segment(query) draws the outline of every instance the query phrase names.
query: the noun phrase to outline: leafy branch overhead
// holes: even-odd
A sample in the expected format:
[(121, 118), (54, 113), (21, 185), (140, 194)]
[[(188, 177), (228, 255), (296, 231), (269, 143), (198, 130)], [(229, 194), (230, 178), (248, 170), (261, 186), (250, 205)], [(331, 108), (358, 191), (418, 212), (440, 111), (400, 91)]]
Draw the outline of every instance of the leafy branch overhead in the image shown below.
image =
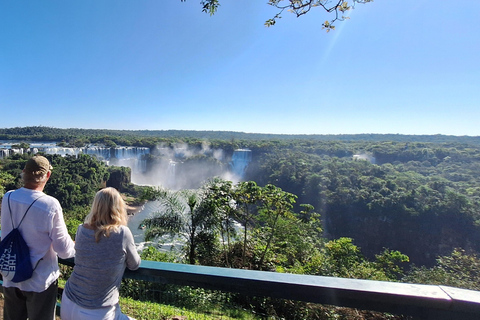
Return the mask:
[[(294, 14), (299, 17), (309, 12), (313, 8), (317, 7), (322, 9), (333, 16), (333, 18), (322, 23), (323, 28), (329, 31), (335, 28), (334, 23), (337, 21), (342, 21), (349, 18), (344, 14), (348, 11), (354, 8), (357, 3), (365, 4), (366, 3), (373, 2), (373, 0), (353, 0), (349, 1), (339, 0), (268, 0), (268, 4), (280, 10), (273, 18), (268, 19), (265, 23), (267, 27), (275, 25), (277, 19), (280, 19), (285, 10)], [(202, 0), (201, 4), (203, 8), (202, 11), (211, 15), (214, 15), (220, 5), (219, 0)], [(187, 0), (180, 0), (183, 2)]]

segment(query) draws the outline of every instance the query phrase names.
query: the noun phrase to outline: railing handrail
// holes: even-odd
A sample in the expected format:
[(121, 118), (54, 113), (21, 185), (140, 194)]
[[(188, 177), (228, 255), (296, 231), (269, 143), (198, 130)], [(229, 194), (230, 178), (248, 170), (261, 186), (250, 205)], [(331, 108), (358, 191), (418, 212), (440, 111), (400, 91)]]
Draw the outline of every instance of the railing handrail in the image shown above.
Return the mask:
[[(303, 275), (261, 271), (170, 263), (142, 260), (140, 267), (137, 271), (126, 270), (124, 277), (152, 282), (190, 286), (236, 293), (252, 296), (262, 296), (354, 308), (398, 314), (410, 315), (423, 319), (480, 319), (480, 291), (476, 291), (438, 285), (429, 285), (367, 280), (308, 275)], [(62, 264), (74, 266), (74, 259), (60, 260)]]

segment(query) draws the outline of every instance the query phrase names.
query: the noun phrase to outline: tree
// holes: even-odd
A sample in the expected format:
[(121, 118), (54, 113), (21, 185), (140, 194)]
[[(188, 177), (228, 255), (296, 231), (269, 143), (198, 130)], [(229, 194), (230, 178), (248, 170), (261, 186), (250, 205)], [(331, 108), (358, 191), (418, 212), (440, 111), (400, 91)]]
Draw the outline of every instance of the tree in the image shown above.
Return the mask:
[[(337, 21), (342, 21), (349, 18), (344, 14), (348, 11), (354, 8), (357, 3), (365, 4), (374, 0), (354, 0), (350, 1), (340, 0), (268, 0), (268, 4), (278, 9), (280, 11), (272, 18), (267, 20), (265, 24), (267, 27), (275, 25), (277, 19), (281, 18), (282, 13), (286, 10), (294, 14), (299, 17), (307, 13), (312, 9), (317, 7), (324, 9), (327, 13), (335, 15), (331, 20), (326, 20), (321, 26), (328, 31), (335, 29), (334, 23)], [(202, 11), (214, 15), (220, 5), (220, 0), (202, 0), (201, 3), (203, 7)], [(187, 0), (180, 0), (183, 2)]]
[(445, 285), (473, 290), (480, 290), (478, 279), (480, 275), (480, 259), (476, 253), (467, 253), (463, 248), (455, 248), (450, 255), (437, 257), (437, 264), (431, 268), (421, 267), (414, 267), (402, 281), (406, 282)]
[(5, 186), (12, 184), (15, 182), (15, 177), (14, 177), (10, 174), (9, 173), (0, 171), (0, 199), (2, 198), (4, 194), (7, 190), (5, 190)]
[(343, 277), (349, 277), (351, 272), (353, 272), (360, 263), (364, 261), (364, 258), (361, 252), (360, 248), (353, 244), (353, 239), (344, 237), (338, 239), (329, 241), (325, 246), (325, 254), (327, 259), (328, 275), (338, 276)]
[(397, 251), (393, 251), (386, 249), (380, 254), (376, 255), (376, 261), (372, 262), (365, 258), (359, 247), (353, 244), (352, 238), (341, 237), (341, 238), (329, 241), (324, 248), (325, 259), (320, 267), (319, 274), (324, 275), (338, 277), (379, 280), (384, 281), (397, 281), (399, 276), (403, 275), (403, 269), (401, 265), (409, 261), (409, 257)]
[(76, 156), (45, 155), (49, 160), (53, 167), (52, 174), (45, 188), (45, 193), (56, 197), (60, 202), (64, 210), (71, 210), (78, 206), (90, 206), (93, 198), (98, 189), (104, 187), (109, 177), (108, 167), (102, 162), (93, 157), (83, 154)]
[[(223, 254), (226, 266), (231, 267), (232, 266), (229, 260), (229, 253), (232, 249), (231, 245), (232, 239), (235, 239), (235, 235), (236, 233), (234, 223), (235, 212), (237, 208), (236, 202), (234, 196), (233, 186), (231, 181), (223, 180), (219, 178), (214, 178), (205, 184), (206, 193), (204, 201), (202, 202), (202, 206), (205, 211), (210, 211), (217, 220), (217, 227), (218, 227), (223, 248)], [(208, 251), (204, 253), (208, 256)]]
[(237, 206), (236, 217), (243, 226), (243, 241), (242, 260), (242, 264), (245, 268), (246, 260), (247, 246), (249, 226), (251, 224), (255, 225), (255, 220), (254, 215), (256, 212), (254, 209), (257, 204), (261, 198), (261, 188), (253, 181), (249, 181), (245, 182), (240, 182), (237, 186), (235, 196)]
[(397, 280), (401, 276), (403, 275), (403, 268), (399, 265), (401, 264), (409, 262), (409, 257), (396, 250), (389, 250), (385, 248), (381, 254), (377, 254), (375, 263), (379, 269), (383, 270), (388, 278), (393, 280)]
[(269, 184), (263, 188), (261, 195), (262, 195), (261, 200), (262, 204), (259, 208), (259, 214), (258, 219), (262, 226), (261, 231), (262, 237), (266, 242), (261, 254), (259, 263), (259, 267), (262, 268), (267, 253), (270, 249), (275, 237), (279, 233), (284, 231), (278, 226), (282, 224), (282, 218), (289, 220), (293, 220), (297, 218), (292, 211), (296, 196), (290, 193), (284, 191), (273, 185)]
[(161, 201), (163, 207), (161, 212), (157, 212), (154, 217), (146, 219), (142, 222), (147, 228), (145, 235), (145, 240), (147, 241), (167, 235), (174, 237), (178, 235), (183, 238), (187, 255), (187, 259), (190, 264), (195, 264), (196, 260), (197, 246), (201, 243), (205, 246), (205, 240), (208, 239), (214, 240), (215, 238), (207, 235), (216, 231), (216, 217), (202, 205), (204, 198), (203, 190), (196, 190), (186, 189), (173, 192), (165, 191), (160, 199), (156, 199)]
[[(49, 181), (45, 187), (44, 192), (58, 199), (66, 213), (73, 210), (78, 206), (90, 206), (93, 198), (99, 188), (104, 187), (109, 175), (107, 166), (102, 162), (93, 157), (83, 154), (76, 156), (64, 156), (48, 154), (44, 156), (49, 160), (53, 167), (52, 174)], [(2, 172), (9, 173), (3, 179), (0, 174), (0, 182), (4, 187), (6, 191), (23, 186), (20, 178), (22, 170), (30, 154), (23, 155), (14, 155), (6, 159), (1, 160), (1, 167)], [(83, 220), (84, 217), (75, 217), (79, 220)]]
[(30, 144), (29, 144), (25, 142), (22, 142), (18, 144), (14, 144), (10, 147), (13, 149), (23, 149), (25, 150), (30, 148)]

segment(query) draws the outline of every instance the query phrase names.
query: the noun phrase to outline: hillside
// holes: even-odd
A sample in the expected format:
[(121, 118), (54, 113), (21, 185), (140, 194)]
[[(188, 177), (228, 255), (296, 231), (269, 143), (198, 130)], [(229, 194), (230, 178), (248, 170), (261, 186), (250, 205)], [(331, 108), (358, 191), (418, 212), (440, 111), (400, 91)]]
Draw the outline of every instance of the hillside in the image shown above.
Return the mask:
[(439, 143), (461, 143), (473, 145), (480, 145), (480, 136), (425, 135), (376, 134), (364, 134), (310, 135), (272, 134), (236, 132), (232, 131), (200, 131), (178, 130), (118, 130), (69, 128), (65, 129), (39, 126), (31, 127), (0, 128), (0, 140), (21, 140), (44, 141), (63, 141), (72, 142), (78, 140), (83, 140), (94, 143), (104, 140), (117, 140), (127, 145), (147, 139), (172, 139), (227, 140), (300, 140), (323, 141), (372, 141), (418, 142)]

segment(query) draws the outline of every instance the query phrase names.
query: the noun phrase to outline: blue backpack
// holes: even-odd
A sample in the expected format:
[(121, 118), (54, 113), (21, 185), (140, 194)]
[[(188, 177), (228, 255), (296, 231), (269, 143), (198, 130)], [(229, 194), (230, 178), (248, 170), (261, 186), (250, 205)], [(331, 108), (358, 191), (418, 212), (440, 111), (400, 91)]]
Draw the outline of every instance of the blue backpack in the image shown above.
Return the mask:
[(25, 217), (28, 211), (32, 206), (41, 196), (34, 200), (30, 205), (24, 214), (20, 222), (16, 228), (14, 227), (11, 208), (10, 207), (10, 198), (11, 192), (8, 195), (8, 206), (10, 211), (10, 215), (12, 223), (12, 231), (0, 241), (0, 273), (4, 279), (10, 280), (13, 282), (21, 282), (27, 280), (32, 276), (34, 268), (33, 269), (30, 257), (30, 251), (18, 228), (19, 228)]

